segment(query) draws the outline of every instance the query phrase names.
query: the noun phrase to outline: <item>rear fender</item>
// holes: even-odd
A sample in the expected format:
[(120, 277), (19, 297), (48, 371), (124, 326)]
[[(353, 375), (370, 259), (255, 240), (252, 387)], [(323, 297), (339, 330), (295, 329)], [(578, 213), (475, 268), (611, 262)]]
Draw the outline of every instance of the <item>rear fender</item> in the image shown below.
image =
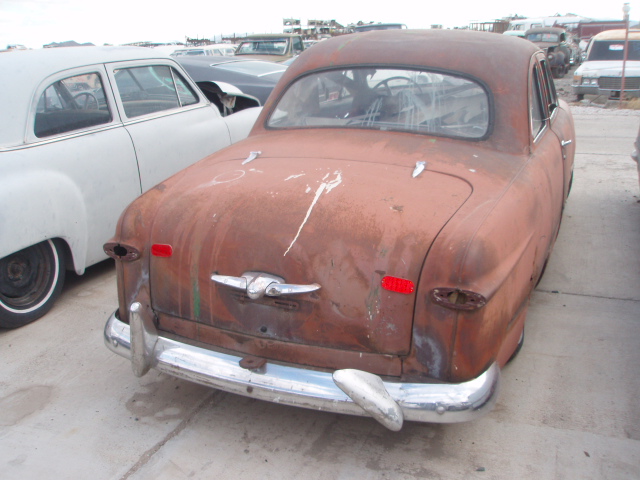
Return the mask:
[(0, 190), (0, 203), (3, 207), (0, 212), (0, 258), (47, 239), (62, 238), (67, 244), (72, 256), (74, 270), (80, 275), (84, 272), (87, 253), (87, 228), (86, 209), (79, 189), (70, 178), (57, 172), (44, 170), (40, 171), (11, 173), (3, 178)]

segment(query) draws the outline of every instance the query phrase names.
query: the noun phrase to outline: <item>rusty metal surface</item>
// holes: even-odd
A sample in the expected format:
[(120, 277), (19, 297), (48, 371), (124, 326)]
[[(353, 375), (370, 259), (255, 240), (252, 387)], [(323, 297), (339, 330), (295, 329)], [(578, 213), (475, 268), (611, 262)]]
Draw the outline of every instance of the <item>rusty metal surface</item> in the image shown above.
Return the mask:
[[(554, 243), (570, 180), (575, 144), (560, 148), (560, 139), (573, 139), (573, 123), (564, 102), (555, 112), (552, 125), (534, 143), (528, 123), (528, 75), (537, 50), (530, 42), (483, 33), (396, 31), (346, 37), (317, 44), (293, 63), (273, 93), (249, 138), (184, 170), (134, 202), (123, 215), (112, 243), (135, 247), (141, 259), (117, 263), (121, 317), (126, 321), (129, 305), (136, 301), (155, 310), (160, 330), (237, 354), (328, 369), (355, 368), (404, 378), (463, 381), (476, 377), (495, 361), (504, 364), (517, 344), (530, 294)], [(376, 63), (418, 65), (463, 72), (483, 80), (493, 92), (495, 113), (492, 136), (483, 141), (464, 141), (409, 133), (333, 129), (267, 130), (264, 123), (287, 83), (308, 70), (327, 66)], [(295, 284), (320, 284), (319, 291), (297, 296), (249, 299), (245, 294), (211, 281), (211, 274), (239, 276), (248, 271), (270, 273)], [(450, 308), (431, 294), (436, 290), (460, 291), (485, 303), (476, 309)], [(411, 280), (417, 288), (408, 295), (382, 289), (380, 282), (385, 275)], [(167, 244), (173, 247), (172, 257), (151, 257), (151, 244)], [(417, 162), (426, 162), (426, 169), (414, 178), (412, 174)], [(251, 152), (260, 152), (252, 162), (242, 165)]]

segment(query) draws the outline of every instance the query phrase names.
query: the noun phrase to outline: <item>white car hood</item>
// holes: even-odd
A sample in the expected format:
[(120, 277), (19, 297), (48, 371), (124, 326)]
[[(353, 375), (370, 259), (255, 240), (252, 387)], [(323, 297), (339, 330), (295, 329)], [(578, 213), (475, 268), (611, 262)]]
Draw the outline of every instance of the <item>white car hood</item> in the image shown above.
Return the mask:
[[(579, 76), (589, 76), (593, 77), (606, 76), (620, 77), (622, 74), (622, 61), (610, 61), (589, 61), (585, 62), (575, 71), (574, 75)], [(640, 76), (640, 61), (627, 61), (625, 68), (625, 75), (630, 76)]]

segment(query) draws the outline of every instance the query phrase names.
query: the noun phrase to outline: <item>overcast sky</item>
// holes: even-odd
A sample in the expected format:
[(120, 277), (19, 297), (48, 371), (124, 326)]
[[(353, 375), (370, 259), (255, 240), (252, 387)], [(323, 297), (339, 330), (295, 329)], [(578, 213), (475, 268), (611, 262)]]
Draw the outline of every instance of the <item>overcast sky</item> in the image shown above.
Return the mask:
[[(184, 41), (185, 37), (212, 38), (221, 34), (282, 32), (282, 18), (299, 18), (304, 25), (308, 19), (335, 20), (344, 25), (358, 21), (391, 22), (404, 23), (410, 28), (428, 28), (433, 24), (441, 24), (445, 27), (465, 26), (474, 21), (488, 21), (514, 14), (530, 17), (547, 16), (570, 13), (598, 19), (621, 19), (623, 2), (567, 0), (534, 0), (526, 2), (515, 2), (511, 0), (475, 0), (441, 1), (415, 0), (350, 2), (343, 0), (247, 0), (241, 1), (185, 0), (0, 0), (0, 50), (10, 44), (21, 44), (31, 48), (39, 48), (48, 43), (72, 40), (100, 45), (107, 43), (116, 45), (139, 41), (167, 42)], [(630, 2), (632, 20), (640, 19), (640, 0)]]

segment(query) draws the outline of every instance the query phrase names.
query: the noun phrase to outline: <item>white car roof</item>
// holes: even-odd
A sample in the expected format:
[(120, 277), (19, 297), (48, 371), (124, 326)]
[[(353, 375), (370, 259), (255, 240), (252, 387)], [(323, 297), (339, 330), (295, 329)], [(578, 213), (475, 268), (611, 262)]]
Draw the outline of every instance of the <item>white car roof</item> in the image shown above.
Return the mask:
[(172, 59), (166, 54), (142, 47), (59, 47), (55, 48), (13, 51), (0, 53), (0, 83), (3, 87), (0, 91), (0, 109), (3, 113), (0, 117), (0, 145), (21, 143), (31, 101), (36, 89), (45, 78), (59, 72), (84, 66), (124, 61), (151, 59)]

